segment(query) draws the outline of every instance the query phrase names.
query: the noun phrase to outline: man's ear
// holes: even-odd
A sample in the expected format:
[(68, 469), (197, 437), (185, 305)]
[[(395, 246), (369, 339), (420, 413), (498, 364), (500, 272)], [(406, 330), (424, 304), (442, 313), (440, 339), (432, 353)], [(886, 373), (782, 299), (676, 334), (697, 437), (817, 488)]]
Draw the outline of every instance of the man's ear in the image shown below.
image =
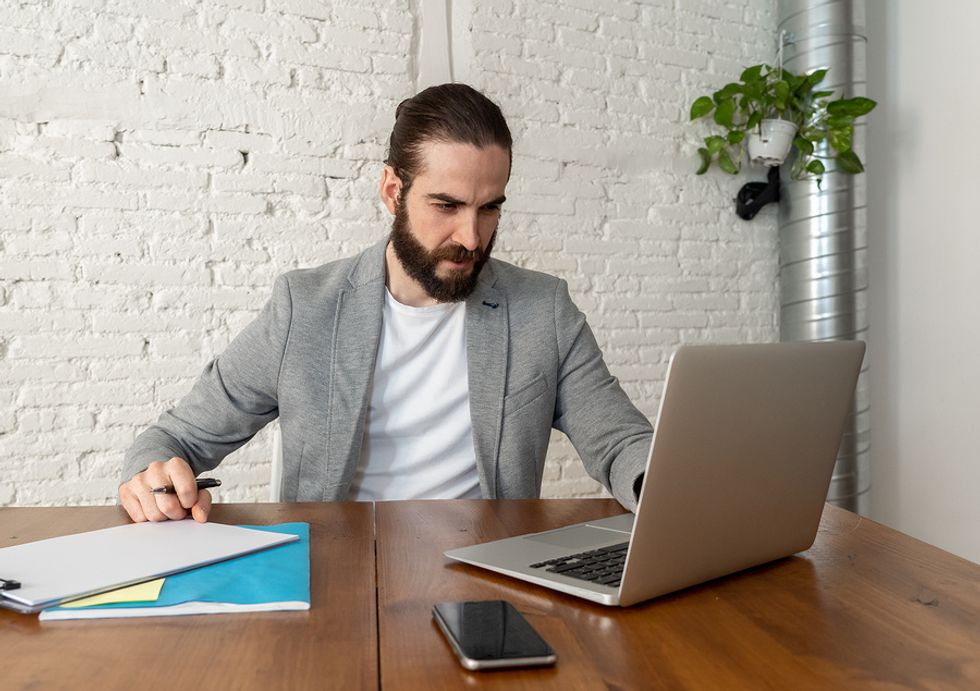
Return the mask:
[(402, 182), (390, 165), (384, 167), (380, 184), (380, 197), (382, 202), (393, 216), (396, 211), (402, 188)]

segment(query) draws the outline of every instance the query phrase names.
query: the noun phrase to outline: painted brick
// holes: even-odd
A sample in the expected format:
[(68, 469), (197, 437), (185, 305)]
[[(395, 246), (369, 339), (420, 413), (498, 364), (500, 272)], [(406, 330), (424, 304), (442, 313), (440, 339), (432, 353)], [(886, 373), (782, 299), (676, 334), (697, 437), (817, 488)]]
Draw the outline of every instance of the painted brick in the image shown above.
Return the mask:
[[(81, 336), (56, 338), (50, 335), (17, 336), (12, 342), (10, 352), (12, 358), (37, 357), (109, 357), (141, 354), (143, 348), (143, 340), (139, 337), (120, 338), (116, 336)], [(38, 402), (62, 400), (58, 392), (47, 390), (46, 399), (31, 399)]]
[(213, 55), (188, 55), (173, 53), (166, 56), (166, 71), (174, 74), (191, 75), (206, 78), (216, 78), (219, 74), (219, 62)]
[(209, 176), (203, 172), (192, 172), (186, 171), (178, 172), (164, 171), (154, 167), (141, 167), (131, 160), (117, 160), (111, 162), (83, 161), (76, 165), (74, 169), (76, 179), (83, 182), (110, 183), (115, 186), (138, 188), (142, 189), (159, 187), (174, 188), (201, 189), (206, 188)]
[(200, 145), (202, 138), (201, 131), (183, 130), (163, 130), (141, 129), (132, 131), (124, 131), (120, 133), (120, 140), (129, 143), (142, 143), (163, 146), (171, 146), (175, 147)]
[(280, 0), (276, 5), (276, 10), (284, 14), (290, 14), (317, 19), (328, 20), (332, 18), (331, 9), (328, 4), (317, 0)]
[(119, 146), (119, 155), (141, 163), (156, 165), (189, 166), (212, 166), (221, 168), (240, 167), (243, 161), (241, 152), (231, 149), (216, 149), (197, 147), (154, 146), (149, 145), (125, 143)]
[(266, 64), (249, 59), (227, 58), (224, 62), (224, 75), (229, 80), (240, 80), (252, 84), (284, 85), (288, 86), (291, 82), (291, 71), (287, 66)]
[(287, 64), (293, 64), (327, 68), (360, 73), (365, 73), (370, 69), (371, 63), (370, 58), (355, 53), (352, 46), (345, 50), (339, 50), (332, 48), (326, 48), (323, 44), (311, 45), (304, 44), (297, 41), (284, 41), (278, 48), (279, 53)]
[(210, 285), (210, 275), (207, 269), (165, 265), (130, 264), (104, 265), (81, 263), (82, 275), (87, 279), (104, 283), (117, 283), (129, 285)]
[(73, 265), (60, 260), (56, 261), (40, 259), (20, 260), (8, 260), (0, 259), (0, 276), (5, 280), (68, 280), (74, 277)]
[(10, 153), (0, 153), (0, 178), (28, 178), (47, 181), (65, 181), (69, 179), (71, 167), (69, 163), (59, 162), (50, 162), (42, 158), (36, 158)]

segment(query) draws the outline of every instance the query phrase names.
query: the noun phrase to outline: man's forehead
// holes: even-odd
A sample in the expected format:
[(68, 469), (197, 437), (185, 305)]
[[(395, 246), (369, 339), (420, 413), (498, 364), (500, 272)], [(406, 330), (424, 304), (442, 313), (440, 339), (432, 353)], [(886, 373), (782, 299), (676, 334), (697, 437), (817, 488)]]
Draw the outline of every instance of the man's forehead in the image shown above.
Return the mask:
[(485, 147), (479, 147), (470, 143), (439, 140), (428, 140), (421, 143), (419, 149), (419, 167), (414, 178), (421, 183), (421, 178), (448, 184), (454, 181), (466, 185), (476, 183), (491, 185), (506, 186), (510, 171), (510, 155), (508, 151), (495, 144)]

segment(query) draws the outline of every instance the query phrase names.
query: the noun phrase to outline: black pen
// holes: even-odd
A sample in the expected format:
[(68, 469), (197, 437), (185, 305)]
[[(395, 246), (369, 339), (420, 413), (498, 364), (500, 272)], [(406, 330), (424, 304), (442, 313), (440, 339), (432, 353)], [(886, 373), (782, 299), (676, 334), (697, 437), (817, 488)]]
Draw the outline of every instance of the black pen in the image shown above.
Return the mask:
[[(217, 487), (221, 485), (221, 481), (213, 478), (207, 478), (203, 479), (196, 479), (196, 485), (198, 490)], [(174, 488), (171, 486), (164, 486), (162, 487), (152, 488), (150, 493), (157, 494), (172, 494), (176, 493)]]

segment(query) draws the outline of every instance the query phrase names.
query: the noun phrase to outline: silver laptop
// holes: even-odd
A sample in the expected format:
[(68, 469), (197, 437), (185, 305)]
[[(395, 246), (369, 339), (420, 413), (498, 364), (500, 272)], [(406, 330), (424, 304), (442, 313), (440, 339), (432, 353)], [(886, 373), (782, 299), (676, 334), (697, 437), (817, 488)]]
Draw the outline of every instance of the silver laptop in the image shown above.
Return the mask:
[(680, 347), (671, 358), (636, 514), (629, 514), (447, 551), (447, 557), (607, 605), (626, 606), (808, 549), (814, 541), (866, 346), (860, 341)]

